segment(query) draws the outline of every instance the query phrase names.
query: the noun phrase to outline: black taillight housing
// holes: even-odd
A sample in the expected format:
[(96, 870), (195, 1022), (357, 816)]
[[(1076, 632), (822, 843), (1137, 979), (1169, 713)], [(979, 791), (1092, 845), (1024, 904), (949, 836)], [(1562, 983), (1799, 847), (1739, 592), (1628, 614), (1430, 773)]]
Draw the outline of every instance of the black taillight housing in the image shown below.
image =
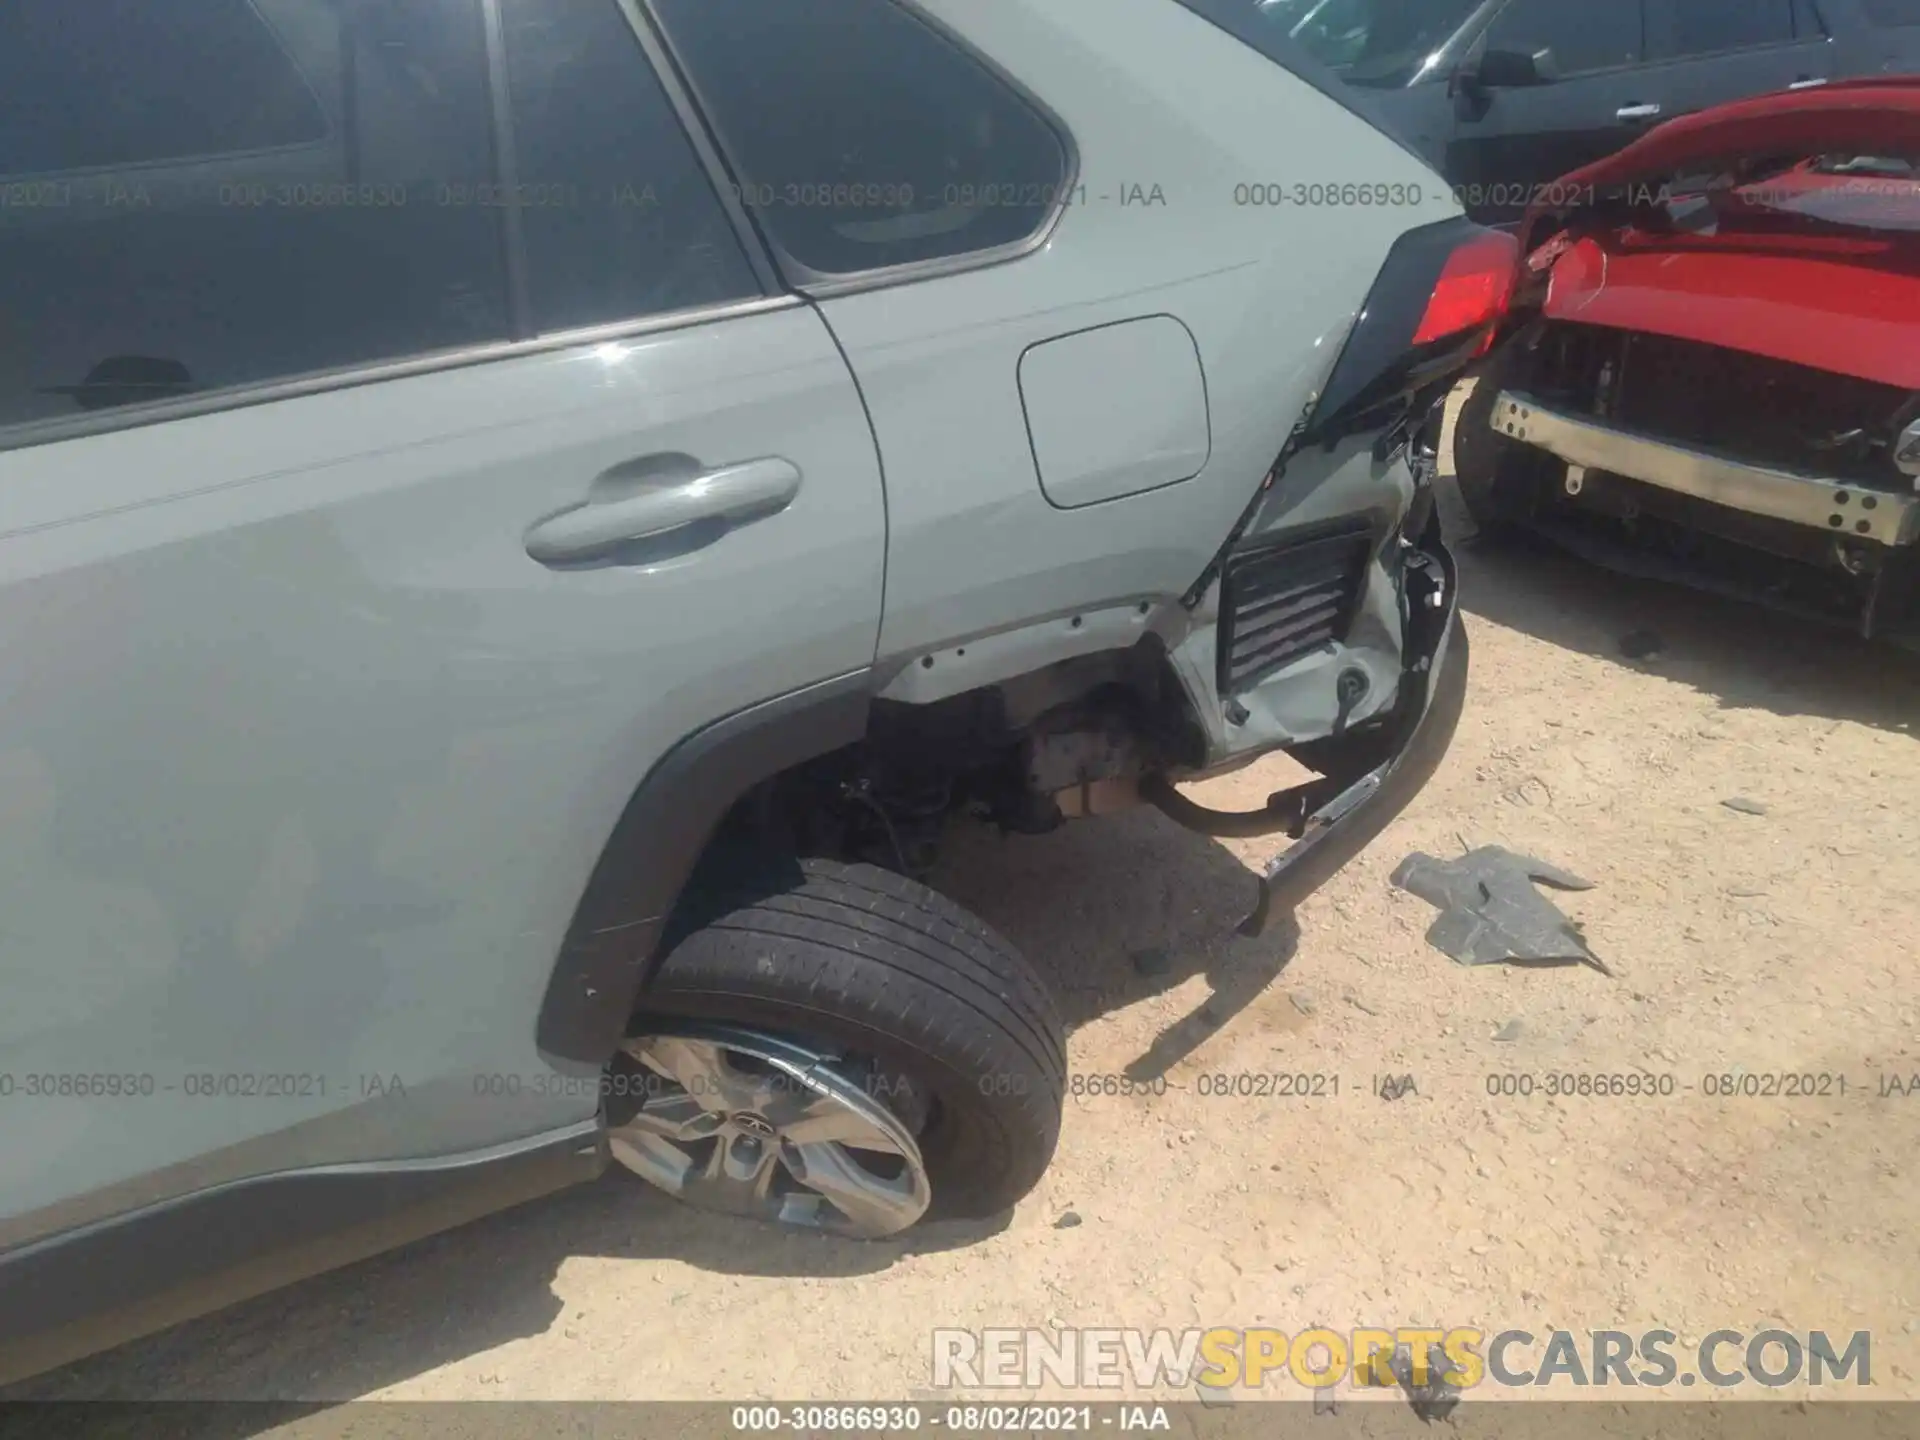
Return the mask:
[(1300, 438), (1327, 443), (1391, 420), (1407, 401), (1454, 378), (1491, 348), (1511, 301), (1519, 269), (1519, 247), (1515, 236), (1458, 217), (1405, 232), (1392, 246)]
[[(1510, 307), (1520, 268), (1519, 244), (1513, 236), (1457, 217), (1403, 233), (1394, 243), (1318, 397), (1294, 429), (1215, 558), (1183, 596), (1183, 605), (1195, 608), (1236, 547), (1290, 457), (1309, 444), (1330, 445), (1347, 436), (1376, 430), (1375, 453), (1380, 460), (1410, 442), (1424, 452), (1424, 474), (1432, 474), (1432, 448), (1416, 434), (1440, 398), (1469, 366), (1493, 347)], [(1402, 534), (1424, 534), (1431, 502), (1424, 485)]]

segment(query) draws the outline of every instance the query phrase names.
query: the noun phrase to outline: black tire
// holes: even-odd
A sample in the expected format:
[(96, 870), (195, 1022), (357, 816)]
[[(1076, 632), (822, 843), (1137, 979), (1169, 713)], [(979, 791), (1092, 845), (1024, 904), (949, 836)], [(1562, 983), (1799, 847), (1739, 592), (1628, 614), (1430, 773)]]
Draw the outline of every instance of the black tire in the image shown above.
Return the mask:
[(1047, 986), (1006, 940), (959, 906), (913, 880), (867, 864), (807, 858), (763, 864), (706, 884), (683, 905), (668, 938), (668, 950), (642, 997), (638, 1030), (650, 1016), (723, 1021), (844, 1047), (929, 1090), (935, 1105), (918, 1139), (933, 1191), (928, 1218), (977, 1218), (1004, 1212), (1032, 1188), (1051, 1162), (1060, 1128), (1065, 1076), (1063, 1029)]

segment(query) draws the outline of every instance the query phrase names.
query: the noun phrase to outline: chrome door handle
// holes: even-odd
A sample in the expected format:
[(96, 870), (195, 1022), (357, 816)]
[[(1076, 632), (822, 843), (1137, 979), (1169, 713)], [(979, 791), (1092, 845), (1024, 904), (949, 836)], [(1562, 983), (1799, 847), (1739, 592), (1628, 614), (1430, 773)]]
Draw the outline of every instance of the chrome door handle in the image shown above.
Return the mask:
[(765, 457), (711, 470), (683, 480), (615, 498), (591, 500), (532, 525), (524, 537), (525, 550), (532, 559), (549, 565), (597, 559), (625, 544), (657, 538), (704, 521), (722, 521), (730, 528), (783, 511), (797, 495), (802, 479), (800, 469), (782, 457)]
[(1622, 122), (1632, 122), (1657, 118), (1662, 113), (1663, 107), (1657, 103), (1637, 103), (1624, 106), (1617, 110), (1616, 119)]

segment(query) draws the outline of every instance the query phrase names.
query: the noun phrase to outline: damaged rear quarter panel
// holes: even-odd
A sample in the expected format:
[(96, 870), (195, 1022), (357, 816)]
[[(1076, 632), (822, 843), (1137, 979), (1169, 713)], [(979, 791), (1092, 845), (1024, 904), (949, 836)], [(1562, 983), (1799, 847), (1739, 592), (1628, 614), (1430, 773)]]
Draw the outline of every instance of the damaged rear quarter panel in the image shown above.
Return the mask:
[[(1216, 557), (1329, 368), (1393, 242), (1405, 229), (1460, 213), (1436, 176), (1395, 143), (1288, 72), (1170, 0), (1056, 0), (986, 7), (971, 0), (921, 0), (918, 6), (1043, 103), (1074, 143), (1073, 193), (1042, 245), (1022, 257), (926, 282), (844, 290), (819, 302), (865, 394), (885, 469), (889, 521), (887, 591), (876, 664), (887, 674), (966, 647), (972, 685), (1008, 678), (971, 642), (1121, 605), (1147, 603), (1152, 627), (1173, 645), (1191, 640), (1194, 615), (1179, 602)], [(1052, 339), (1164, 314), (1189, 331), (1204, 375), (1211, 445), (1200, 473), (1170, 484), (1062, 510), (1044, 494), (1021, 401), (1021, 358)], [(1357, 184), (1397, 186), (1408, 204), (1246, 204), (1250, 186), (1306, 187), (1323, 200)], [(1368, 505), (1392, 488), (1337, 482), (1315, 506)], [(1042, 663), (1025, 644), (992, 647), (996, 663)], [(1125, 475), (1080, 475), (1090, 490), (1127, 491)], [(1198, 712), (1219, 710), (1211, 680), (1191, 693)]]
[[(1246, 716), (1232, 724), (1221, 702), (1196, 707), (1207, 739), (1209, 764), (1224, 764), (1236, 756), (1325, 737), (1341, 722), (1335, 676), (1356, 667), (1368, 677), (1368, 693), (1343, 719), (1352, 726), (1389, 712), (1397, 698), (1403, 665), (1404, 603), (1391, 535), (1414, 497), (1417, 483), (1404, 451), (1383, 462), (1374, 458), (1371, 435), (1349, 439), (1330, 451), (1314, 446), (1295, 454), (1255, 512), (1239, 545), (1243, 549), (1284, 534), (1346, 519), (1365, 520), (1377, 543), (1347, 637), (1301, 658), (1235, 697)], [(1192, 630), (1169, 644), (1173, 663), (1190, 695), (1211, 697), (1216, 694), (1218, 619), (1222, 585), (1216, 576), (1195, 610)]]

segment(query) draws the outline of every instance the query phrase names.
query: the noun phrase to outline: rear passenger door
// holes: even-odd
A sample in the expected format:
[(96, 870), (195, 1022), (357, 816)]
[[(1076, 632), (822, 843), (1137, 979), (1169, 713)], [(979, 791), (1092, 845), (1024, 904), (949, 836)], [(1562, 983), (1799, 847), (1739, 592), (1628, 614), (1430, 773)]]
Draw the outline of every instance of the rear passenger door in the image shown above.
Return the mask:
[(1539, 187), (1632, 141), (1651, 123), (1645, 98), (1647, 45), (1641, 0), (1512, 0), (1492, 20), (1473, 53), (1502, 49), (1532, 55), (1551, 50), (1556, 77), (1546, 84), (1456, 95), (1456, 124), (1442, 169), (1471, 217), (1485, 224), (1516, 222)]
[(1648, 99), (1662, 105), (1662, 119), (1765, 93), (1818, 86), (1843, 72), (1812, 0), (1649, 0), (1649, 44)]
[[(667, 748), (719, 716), (872, 663), (880, 613), (885, 513), (871, 432), (847, 367), (817, 313), (776, 288), (701, 162), (699, 146), (617, 0), (9, 0), (0, 10), (0, 1152), (0, 1250), (240, 1179), (359, 1162), (376, 1170), (548, 1137), (593, 1117), (594, 1085), (556, 1086), (536, 1046), (536, 1018), (575, 905), (628, 796)], [(212, 1256), (158, 1255), (145, 1282), (185, 1279)], [(697, 480), (739, 466), (725, 488)]]

